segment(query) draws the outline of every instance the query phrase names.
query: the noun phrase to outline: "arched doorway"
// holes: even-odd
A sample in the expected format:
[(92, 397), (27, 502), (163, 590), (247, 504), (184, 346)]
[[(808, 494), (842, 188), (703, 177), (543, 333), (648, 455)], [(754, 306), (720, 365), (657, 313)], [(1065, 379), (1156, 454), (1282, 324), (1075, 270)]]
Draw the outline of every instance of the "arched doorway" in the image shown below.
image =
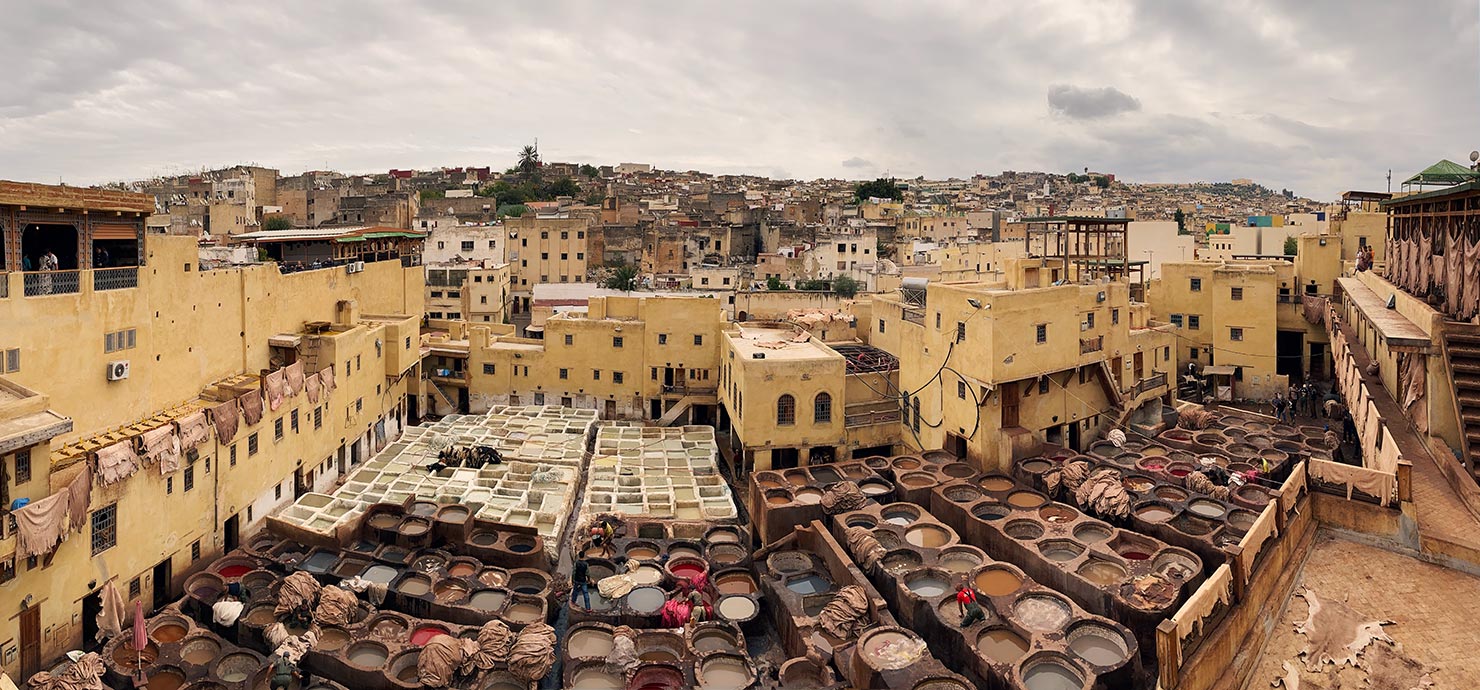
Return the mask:
[(24, 227), (21, 238), (22, 267), (29, 265), (29, 270), (39, 270), (41, 258), (49, 251), (57, 256), (59, 270), (75, 270), (79, 268), (78, 257), (78, 235), (75, 226), (64, 224), (29, 224)]

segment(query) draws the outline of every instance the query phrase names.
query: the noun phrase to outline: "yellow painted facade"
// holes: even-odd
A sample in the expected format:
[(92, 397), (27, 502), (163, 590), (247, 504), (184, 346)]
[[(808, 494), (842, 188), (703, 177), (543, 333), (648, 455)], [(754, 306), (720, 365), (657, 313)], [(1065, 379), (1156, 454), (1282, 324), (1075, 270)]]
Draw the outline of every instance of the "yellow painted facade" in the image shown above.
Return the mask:
[[(342, 267), (282, 275), (271, 265), (199, 272), (195, 237), (147, 236), (136, 287), (99, 291), (85, 270), (77, 294), (23, 297), (20, 274), (0, 274), (9, 284), (8, 297), (0, 300), (0, 347), (20, 350), (20, 366), (7, 379), (48, 397), (48, 408), (75, 421), (72, 430), (30, 446), (31, 481), (7, 486), (10, 496), (39, 500), (56, 491), (92, 448), (133, 435), (218, 400), (222, 383), (252, 388), (258, 375), (297, 357), (311, 371), (333, 365), (339, 389), (315, 406), (300, 393), (254, 425), (243, 425), (229, 444), (210, 438), (180, 470), (165, 475), (153, 464), (110, 486), (95, 480), (87, 526), (69, 536), (49, 557), (15, 563), (15, 578), (0, 584), (0, 659), (6, 672), (23, 675), (23, 650), (37, 644), (43, 665), (80, 646), (92, 616), (83, 614), (89, 598), (111, 580), (127, 600), (139, 599), (150, 609), (178, 595), (182, 578), (248, 533), (270, 511), (293, 500), (295, 488), (330, 483), (350, 462), (367, 457), (384, 435), (400, 428), (418, 371), (423, 288), (421, 267), (403, 268), (399, 261), (367, 263), (364, 272), (350, 274)], [(17, 621), (22, 614), (39, 617), (40, 640), (22, 640)], [(129, 362), (127, 379), (108, 381), (109, 362)], [(15, 553), (16, 535), (8, 532), (0, 542), (0, 557)], [(0, 404), (0, 429), (18, 412)], [(15, 453), (4, 458), (8, 477), (17, 477)], [(306, 332), (308, 322), (326, 322), (324, 333)], [(106, 352), (106, 340), (132, 345)], [(105, 333), (129, 332), (124, 339), (106, 339)]]
[(504, 323), (509, 316), (512, 297), (511, 286), (512, 271), (507, 263), (484, 266), (460, 264), (427, 266), (428, 274), (425, 307), (427, 317), (432, 320), (464, 320), (471, 324)]
[(600, 262), (599, 257), (592, 259), (587, 253), (592, 221), (588, 218), (549, 218), (524, 216), (520, 218), (506, 219), (504, 225), (508, 238), (508, 252), (512, 275), (512, 290), (516, 296), (527, 300), (536, 284), (543, 283), (584, 283), (589, 261)]
[(720, 397), (731, 433), (732, 446), (741, 457), (745, 468), (757, 470), (789, 467), (847, 457), (844, 418), (844, 408), (847, 400), (845, 358), (816, 340), (787, 327), (756, 327), (734, 324), (724, 331), (721, 355)]

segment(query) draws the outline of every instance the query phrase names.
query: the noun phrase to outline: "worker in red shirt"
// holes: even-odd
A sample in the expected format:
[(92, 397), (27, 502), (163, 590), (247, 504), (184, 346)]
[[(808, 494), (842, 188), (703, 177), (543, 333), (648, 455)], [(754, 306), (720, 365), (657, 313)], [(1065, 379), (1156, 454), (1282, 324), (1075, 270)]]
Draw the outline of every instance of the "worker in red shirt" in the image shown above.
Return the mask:
[(978, 621), (985, 620), (985, 614), (978, 601), (978, 593), (964, 582), (957, 587), (956, 598), (959, 610), (963, 616), (961, 625), (963, 629)]

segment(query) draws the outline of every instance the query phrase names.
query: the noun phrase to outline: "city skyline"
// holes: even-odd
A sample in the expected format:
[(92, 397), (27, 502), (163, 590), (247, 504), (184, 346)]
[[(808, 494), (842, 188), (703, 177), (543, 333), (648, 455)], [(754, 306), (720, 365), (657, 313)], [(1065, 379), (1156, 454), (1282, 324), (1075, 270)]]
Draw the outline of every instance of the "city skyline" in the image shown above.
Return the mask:
[(511, 163), (520, 146), (537, 137), (547, 160), (599, 163), (645, 161), (661, 168), (799, 178), (962, 177), (1001, 170), (1104, 170), (1130, 182), (1193, 182), (1242, 178), (1323, 200), (1347, 188), (1382, 189), (1388, 168), (1398, 180), (1443, 157), (1462, 162), (1480, 93), (1474, 74), (1480, 47), (1476, 4), (1453, 1), (1409, 7), (1379, 3), (1227, 4), (1125, 1), (1067, 14), (1044, 2), (1005, 7), (838, 4), (742, 11), (714, 6), (636, 6), (608, 15), (561, 3), (531, 7), (344, 5), (210, 7), (139, 5), (13, 7), (0, 34), (0, 53), (20, 77), (0, 100), (0, 178), (92, 184), (250, 161), (287, 170), (327, 168), (354, 171)]

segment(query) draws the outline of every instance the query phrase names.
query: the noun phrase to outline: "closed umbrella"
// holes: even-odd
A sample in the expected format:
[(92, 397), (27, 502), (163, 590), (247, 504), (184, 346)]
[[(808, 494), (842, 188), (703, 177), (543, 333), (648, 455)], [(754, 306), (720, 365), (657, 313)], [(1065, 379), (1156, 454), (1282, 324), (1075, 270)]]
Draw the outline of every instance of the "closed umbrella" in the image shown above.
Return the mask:
[(142, 652), (148, 644), (148, 640), (141, 600), (136, 602), (134, 614), (132, 647), (136, 652), (136, 665), (137, 673), (140, 678), (144, 677), (142, 665)]

